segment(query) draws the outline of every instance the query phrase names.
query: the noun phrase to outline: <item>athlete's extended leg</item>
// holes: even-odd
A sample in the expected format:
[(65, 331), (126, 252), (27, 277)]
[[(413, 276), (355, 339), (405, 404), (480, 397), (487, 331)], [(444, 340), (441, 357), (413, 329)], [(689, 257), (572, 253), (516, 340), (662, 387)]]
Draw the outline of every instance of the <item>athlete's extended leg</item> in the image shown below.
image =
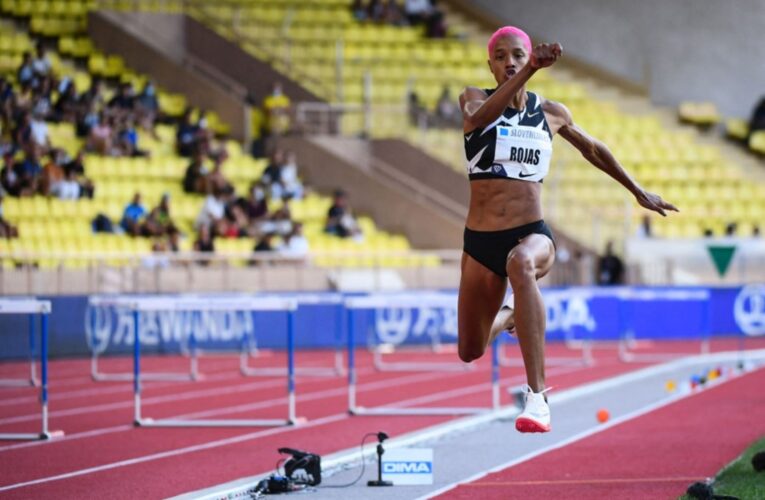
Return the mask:
[(492, 323), (504, 299), (506, 288), (506, 280), (488, 269), (464, 252), (462, 258), (458, 305), (458, 326), (459, 356), (465, 362), (470, 362), (481, 357), (485, 351), (489, 340), (489, 331)]
[(514, 295), (514, 323), (524, 362), (528, 384), (536, 394), (545, 389), (544, 366), (544, 349), (546, 318), (546, 312), (537, 280), (548, 272), (554, 261), (554, 247), (552, 242), (546, 235), (532, 234), (522, 240), (510, 253), (507, 260), (507, 271)]

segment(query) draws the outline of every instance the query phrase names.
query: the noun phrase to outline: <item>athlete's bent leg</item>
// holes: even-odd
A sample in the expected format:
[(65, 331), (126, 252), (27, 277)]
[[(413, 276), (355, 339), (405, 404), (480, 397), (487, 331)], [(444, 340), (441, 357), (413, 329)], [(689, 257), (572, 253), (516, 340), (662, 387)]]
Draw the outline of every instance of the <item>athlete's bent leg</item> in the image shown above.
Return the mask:
[(548, 272), (554, 261), (554, 247), (551, 240), (546, 235), (532, 234), (521, 241), (509, 254), (506, 268), (514, 295), (514, 323), (524, 362), (528, 383), (532, 390), (537, 394), (545, 389), (544, 360), (544, 350), (546, 318), (546, 312), (537, 280)]
[(467, 254), (463, 253), (458, 302), (458, 350), (460, 359), (465, 362), (470, 362), (481, 357), (485, 351), (489, 340), (489, 332), (493, 321), (503, 301), (506, 290), (506, 280), (488, 269)]

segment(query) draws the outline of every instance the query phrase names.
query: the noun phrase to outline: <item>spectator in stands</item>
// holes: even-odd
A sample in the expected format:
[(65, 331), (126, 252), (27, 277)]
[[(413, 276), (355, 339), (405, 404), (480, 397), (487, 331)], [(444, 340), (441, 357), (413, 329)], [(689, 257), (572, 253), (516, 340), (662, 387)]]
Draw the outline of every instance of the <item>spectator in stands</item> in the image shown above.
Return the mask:
[(131, 83), (125, 82), (120, 85), (118, 92), (108, 103), (109, 108), (119, 115), (125, 115), (132, 112), (134, 108), (135, 97), (133, 88)]
[(283, 92), (282, 86), (281, 82), (277, 81), (273, 83), (271, 92), (264, 100), (263, 106), (266, 117), (266, 128), (270, 136), (278, 136), (283, 135), (289, 131), (290, 125), (290, 115), (291, 101)]
[(367, 13), (367, 18), (371, 21), (380, 23), (384, 21), (384, 7), (381, 0), (369, 0), (369, 2), (366, 9)]
[(285, 152), (277, 147), (272, 153), (268, 164), (261, 177), (260, 181), (268, 188), (271, 197), (277, 198), (281, 198), (281, 193), (282, 189), (281, 185), (282, 179), (282, 172), (285, 162)]
[(405, 0), (404, 5), (404, 11), (410, 25), (415, 26), (425, 23), (429, 16), (432, 8), (430, 0)]
[(32, 117), (30, 112), (26, 111), (21, 114), (17, 122), (17, 125), (13, 132), (14, 141), (18, 148), (27, 151), (33, 146), (32, 127)]
[(760, 236), (760, 226), (755, 224), (752, 229), (752, 237), (755, 238), (759, 238)]
[(333, 204), (328, 211), (327, 221), (325, 227), (326, 232), (343, 238), (350, 237), (358, 238), (362, 235), (359, 227), (348, 206), (347, 196), (345, 192), (341, 190), (337, 190), (334, 194)]
[(280, 172), (281, 179), (282, 198), (287, 199), (303, 199), (304, 188), (298, 176), (297, 157), (295, 151), (286, 151), (285, 160)]
[(408, 111), (410, 123), (411, 125), (421, 127), (426, 127), (428, 121), (427, 112), (420, 102), (418, 94), (413, 90), (411, 90), (408, 95)]
[(221, 235), (228, 238), (232, 238), (245, 237), (249, 235), (250, 226), (250, 222), (245, 211), (241, 205), (237, 203), (231, 203), (226, 206), (225, 216), (220, 226)]
[(138, 136), (132, 116), (128, 115), (123, 118), (117, 134), (117, 144), (119, 151), (122, 156), (133, 157), (145, 157), (149, 156), (149, 152), (138, 148)]
[(184, 112), (178, 124), (176, 135), (176, 148), (177, 152), (180, 156), (191, 157), (194, 152), (197, 133), (197, 126), (192, 123), (192, 108), (187, 108)]
[(214, 159), (212, 171), (207, 176), (207, 183), (212, 189), (231, 190), (234, 188), (224, 175), (222, 170), (223, 164), (227, 158), (227, 155), (224, 151), (224, 153), (217, 155)]
[(351, 7), (351, 11), (353, 16), (357, 21), (362, 22), (367, 19), (367, 9), (364, 4), (364, 0), (353, 0)]
[(146, 214), (146, 210), (141, 201), (141, 194), (136, 192), (131, 203), (126, 206), (123, 213), (123, 217), (120, 223), (121, 227), (129, 234), (133, 236), (139, 236), (141, 233), (141, 219), (143, 219)]
[(765, 95), (760, 100), (758, 104), (755, 108), (752, 114), (749, 124), (749, 130), (747, 140), (747, 143), (755, 131), (765, 130)]
[(43, 121), (52, 118), (52, 112), (53, 108), (51, 102), (51, 84), (50, 80), (46, 79), (41, 81), (41, 82), (37, 89), (33, 92), (32, 105), (31, 109), (34, 116), (39, 116)]
[(113, 148), (113, 135), (112, 119), (103, 112), (99, 112), (97, 121), (90, 127), (88, 136), (87, 145), (88, 150), (103, 155), (111, 155)]
[(55, 184), (53, 186), (51, 193), (60, 199), (73, 200), (78, 200), (81, 196), (81, 188), (72, 170), (64, 173), (65, 174), (63, 179)]
[(438, 7), (435, 0), (431, 0), (431, 7), (430, 12), (426, 20), (426, 36), (430, 38), (445, 38), (447, 33), (447, 28), (443, 11)]
[(73, 80), (67, 78), (62, 81), (59, 87), (59, 96), (53, 107), (53, 120), (59, 122), (64, 122), (75, 123), (76, 121), (79, 104), (76, 90), (76, 86)]
[(47, 80), (50, 81), (52, 77), (52, 64), (46, 53), (43, 44), (38, 42), (36, 45), (36, 55), (31, 64), (35, 78), (40, 82)]
[(143, 129), (152, 134), (155, 139), (159, 139), (155, 131), (154, 125), (159, 115), (160, 110), (155, 88), (151, 81), (147, 81), (143, 89), (136, 99), (134, 109), (136, 113), (136, 120)]
[(58, 149), (53, 149), (48, 152), (49, 159), (48, 163), (44, 166), (40, 185), (41, 189), (41, 194), (46, 195), (51, 195), (60, 197), (57, 185), (64, 181), (65, 175), (62, 163), (65, 159), (65, 151)]
[(397, 0), (385, 0), (383, 8), (383, 21), (387, 24), (397, 26), (405, 25), (405, 19), (404, 14)]
[(207, 157), (206, 153), (203, 149), (199, 148), (195, 150), (192, 162), (189, 165), (186, 170), (183, 182), (183, 188), (185, 193), (207, 193), (207, 176), (208, 172), (205, 163)]
[(98, 112), (102, 110), (105, 104), (104, 89), (104, 84), (100, 77), (92, 77), (90, 88), (81, 95), (79, 99), (81, 108), (84, 112), (88, 112), (91, 110), (97, 116)]
[(251, 185), (247, 199), (243, 199), (239, 202), (249, 220), (252, 233), (257, 233), (259, 224), (267, 218), (268, 214), (268, 206), (266, 196), (266, 190), (264, 184), (257, 182)]
[(273, 243), (273, 237), (274, 237), (273, 233), (266, 233), (262, 235), (262, 236), (256, 244), (254, 248), (254, 252), (264, 252), (271, 251), (275, 250)]
[(78, 183), (79, 183), (82, 197), (93, 199), (95, 187), (92, 181), (86, 177), (84, 165), (84, 150), (81, 149), (78, 153), (77, 156), (64, 164), (64, 171), (66, 176), (71, 172)]
[[(213, 253), (215, 252), (214, 239), (209, 226), (203, 225), (198, 228), (198, 235), (193, 247), (194, 251), (198, 252)], [(205, 259), (201, 259), (198, 264), (205, 266), (209, 264), (209, 260)]]
[(254, 93), (250, 92), (245, 100), (250, 107), (251, 127), (251, 138), (250, 153), (255, 158), (261, 158), (265, 156), (265, 143), (264, 139), (267, 133), (265, 119), (265, 115), (258, 105), (258, 100)]
[(28, 85), (31, 88), (36, 86), (35, 75), (33, 64), (32, 55), (30, 52), (24, 52), (22, 58), (22, 62), (17, 71), (17, 81), (22, 86)]
[(726, 225), (725, 232), (725, 236), (731, 237), (735, 237), (737, 232), (738, 224), (735, 222), (731, 222)]
[(77, 137), (84, 138), (88, 138), (93, 127), (99, 124), (99, 115), (96, 104), (93, 102), (89, 102), (85, 104), (80, 103), (77, 109), (76, 124), (75, 129)]
[(161, 198), (159, 204), (151, 210), (144, 223), (142, 232), (147, 236), (156, 236), (154, 237), (168, 236), (177, 231), (176, 227), (171, 217), (170, 210), (170, 194), (164, 193)]
[(18, 179), (19, 191), (19, 196), (32, 196), (40, 192), (40, 183), (42, 171), (41, 158), (41, 152), (39, 147), (29, 147), (24, 159), (15, 165), (15, 172)]
[(436, 117), (440, 126), (445, 127), (458, 127), (462, 121), (462, 115), (456, 101), (451, 97), (448, 85), (444, 85), (436, 105)]
[(14, 106), (15, 96), (12, 84), (3, 76), (0, 76), (0, 127), (4, 130), (11, 130), (14, 117)]
[(644, 215), (641, 220), (641, 224), (637, 228), (636, 236), (642, 238), (648, 238), (652, 237), (651, 219), (649, 215)]
[(599, 258), (597, 266), (597, 283), (600, 285), (617, 285), (623, 283), (624, 266), (620, 258), (613, 253), (613, 241), (608, 241), (606, 247), (605, 254)]
[(310, 249), (308, 241), (303, 232), (303, 225), (300, 223), (294, 223), (292, 230), (285, 238), (285, 244), (281, 250), (287, 255), (297, 257), (304, 257), (308, 255)]
[(20, 196), (21, 189), (20, 180), (16, 172), (13, 155), (9, 152), (8, 152), (3, 155), (3, 166), (1, 171), (0, 169), (0, 188), (8, 194), (8, 195), (16, 197)]
[(207, 226), (212, 228), (213, 234), (217, 235), (222, 233), (225, 213), (226, 206), (225, 193), (220, 189), (213, 189), (210, 194), (206, 197), (205, 201), (196, 220), (195, 226), (197, 229), (202, 226)]
[(3, 208), (4, 196), (5, 196), (0, 190), (0, 238), (4, 238), (9, 239), (18, 237), (18, 229), (14, 226), (4, 218)]
[(45, 121), (43, 112), (36, 111), (32, 116), (29, 123), (30, 127), (30, 139), (32, 143), (40, 148), (42, 152), (47, 152), (51, 147), (48, 125)]

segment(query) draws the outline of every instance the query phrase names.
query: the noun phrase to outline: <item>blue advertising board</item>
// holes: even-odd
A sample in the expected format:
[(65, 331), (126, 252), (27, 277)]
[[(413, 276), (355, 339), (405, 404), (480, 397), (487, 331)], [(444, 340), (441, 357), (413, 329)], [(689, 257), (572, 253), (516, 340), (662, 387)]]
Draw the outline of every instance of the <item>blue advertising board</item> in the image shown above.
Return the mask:
[[(614, 340), (627, 330), (637, 338), (664, 339), (694, 339), (706, 335), (765, 335), (765, 285), (752, 285), (744, 287), (714, 288), (645, 288), (641, 287), (544, 289), (543, 293), (547, 312), (547, 337), (552, 341), (569, 337)], [(243, 345), (280, 349), (286, 346), (286, 312), (209, 311), (205, 312), (159, 311), (142, 313), (140, 331), (142, 349), (147, 352), (174, 353), (188, 348), (191, 337), (198, 347), (217, 350), (240, 350)], [(87, 296), (40, 296), (52, 302), (49, 351), (52, 357), (88, 355), (92, 349), (101, 354), (130, 353), (133, 341), (133, 316), (131, 311), (91, 307)], [(457, 318), (455, 309), (430, 307), (423, 303), (413, 303), (411, 308), (383, 308), (355, 311), (348, 316), (353, 323), (357, 346), (371, 341), (397, 344), (450, 343), (457, 339)], [(344, 342), (346, 313), (342, 306), (342, 296), (330, 292), (315, 294), (284, 294), (298, 299), (299, 305), (296, 315), (295, 344), (298, 348), (330, 348)], [(25, 358), (29, 351), (28, 331), (29, 319), (23, 315), (0, 315), (0, 359)]]

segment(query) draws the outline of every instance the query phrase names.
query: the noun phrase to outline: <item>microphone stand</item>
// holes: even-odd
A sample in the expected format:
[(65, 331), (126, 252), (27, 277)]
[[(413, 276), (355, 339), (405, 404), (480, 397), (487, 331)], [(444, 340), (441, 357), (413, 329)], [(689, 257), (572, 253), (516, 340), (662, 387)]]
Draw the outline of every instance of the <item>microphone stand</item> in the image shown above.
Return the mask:
[(383, 433), (379, 433), (378, 436), (379, 442), (376, 449), (377, 453), (377, 458), (378, 480), (369, 480), (367, 484), (368, 486), (377, 487), (389, 486), (393, 486), (393, 481), (387, 481), (382, 479), (382, 469), (381, 460), (382, 456), (385, 452), (382, 444), (387, 437), (387, 435)]

